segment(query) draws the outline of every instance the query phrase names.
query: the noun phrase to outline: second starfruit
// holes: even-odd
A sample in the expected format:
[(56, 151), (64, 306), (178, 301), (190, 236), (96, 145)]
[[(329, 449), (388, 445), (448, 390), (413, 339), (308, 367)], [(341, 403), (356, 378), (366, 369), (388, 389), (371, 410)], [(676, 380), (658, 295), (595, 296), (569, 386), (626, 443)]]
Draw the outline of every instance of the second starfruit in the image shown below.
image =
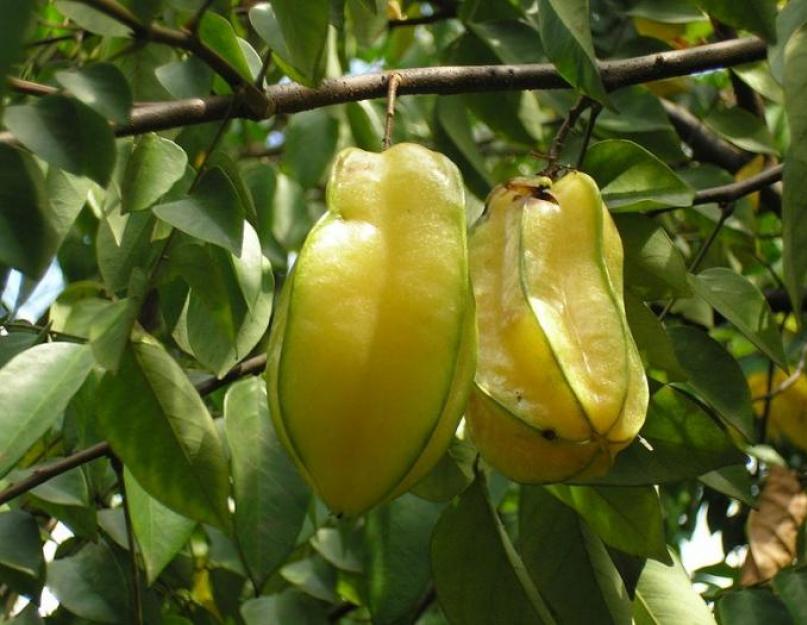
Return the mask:
[(327, 190), (328, 211), (310, 232), (284, 288), (271, 333), (266, 376), (271, 413), (278, 435), (308, 482), (335, 513), (356, 515), (407, 490), (433, 467), (446, 450), (459, 421), (472, 383), (476, 354), (473, 298), (469, 280), (463, 186), (458, 169), (446, 157), (417, 145), (403, 143), (378, 155), (349, 147), (336, 158)]
[(472, 438), (487, 461), (510, 478), (522, 482), (551, 482), (599, 476), (609, 469), (616, 454), (633, 440), (643, 423), (648, 403), (648, 388), (641, 360), (627, 324), (623, 300), (621, 240), (594, 181), (582, 172), (571, 172), (556, 182), (544, 177), (515, 179), (493, 190), (484, 215), (472, 233), (470, 245), (472, 279), (476, 298), (479, 332), (479, 361), (466, 417)]

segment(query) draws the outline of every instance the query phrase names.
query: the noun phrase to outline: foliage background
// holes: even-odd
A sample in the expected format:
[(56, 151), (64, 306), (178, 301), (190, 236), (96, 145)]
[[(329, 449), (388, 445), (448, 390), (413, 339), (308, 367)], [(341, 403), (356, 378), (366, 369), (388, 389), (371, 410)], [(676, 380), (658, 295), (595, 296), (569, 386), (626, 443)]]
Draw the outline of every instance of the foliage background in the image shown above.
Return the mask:
[[(807, 396), (801, 380), (805, 352), (801, 313), (807, 262), (807, 115), (807, 1), (493, 0), (489, 1), (277, 0), (261, 4), (223, 0), (0, 0), (0, 120), (0, 292), (0, 569), (0, 618), (21, 623), (420, 623), (781, 623), (806, 623), (804, 452), (807, 447)], [(477, 464), (471, 443), (459, 438), (431, 476), (405, 496), (354, 521), (336, 520), (313, 498), (284, 454), (269, 424), (261, 371), (273, 300), (310, 226), (324, 210), (324, 182), (332, 156), (347, 144), (377, 151), (384, 133), (387, 69), (401, 72), (392, 141), (416, 141), (448, 154), (461, 168), (468, 190), (469, 223), (475, 219), (492, 184), (541, 170), (550, 156), (595, 176), (625, 244), (626, 308), (655, 393), (641, 438), (622, 454), (613, 472), (597, 484), (522, 487)], [(721, 532), (726, 561), (687, 574), (675, 554), (704, 512), (710, 530)], [(36, 308), (36, 285), (61, 273), (64, 287), (29, 324), (20, 313)], [(35, 610), (45, 585), (60, 605), (43, 619)], [(69, 528), (69, 539), (51, 541), (56, 528)]]

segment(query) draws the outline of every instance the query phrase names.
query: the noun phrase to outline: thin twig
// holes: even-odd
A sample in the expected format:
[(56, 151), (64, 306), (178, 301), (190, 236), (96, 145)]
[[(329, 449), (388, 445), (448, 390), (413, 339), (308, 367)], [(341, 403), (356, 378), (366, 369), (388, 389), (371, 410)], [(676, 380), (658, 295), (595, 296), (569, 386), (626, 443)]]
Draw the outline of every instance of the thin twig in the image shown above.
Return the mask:
[(127, 540), (129, 548), (130, 562), (130, 571), (132, 579), (132, 592), (131, 596), (133, 617), (134, 625), (143, 625), (142, 598), (142, 591), (140, 581), (140, 576), (138, 567), (134, 534), (129, 503), (125, 485), (123, 466), (117, 458), (113, 458), (112, 464), (116, 473), (123, 506)]
[(548, 176), (553, 176), (559, 168), (558, 162), (558, 158), (568, 135), (575, 125), (580, 116), (591, 104), (592, 100), (586, 96), (580, 96), (576, 102), (571, 108), (557, 132), (551, 144), (548, 154), (548, 164), (542, 173)]
[(391, 74), (388, 79), (387, 100), (385, 123), (385, 129), (382, 144), (382, 150), (388, 149), (391, 144), (391, 139), (394, 127), (395, 105), (396, 97), (398, 89), (402, 81), (400, 74), (396, 72)]
[(67, 342), (84, 343), (88, 342), (88, 339), (75, 335), (52, 330), (47, 326), (41, 326), (20, 322), (15, 322), (0, 322), (0, 328), (4, 328), (7, 330), (12, 330), (20, 332), (28, 332), (34, 334), (45, 334), (52, 338), (60, 339)]
[(776, 389), (771, 390), (764, 395), (752, 398), (752, 401), (767, 400), (772, 398), (782, 393), (794, 385), (799, 379), (803, 373), (807, 362), (807, 342), (802, 347), (799, 360), (796, 367), (791, 375), (790, 375), (778, 385)]
[(205, 0), (193, 16), (186, 25), (185, 28), (195, 35), (197, 34), (199, 26), (204, 15), (211, 6), (215, 0)]
[(16, 92), (28, 95), (41, 96), (49, 95), (58, 92), (57, 88), (51, 86), (38, 83), (13, 77), (7, 77), (6, 80), (9, 87)]
[(596, 121), (602, 109), (602, 104), (593, 101), (590, 114), (577, 162), (576, 166), (577, 170), (581, 168), (588, 148)]
[[(784, 166), (780, 164), (766, 169), (758, 174), (741, 181), (697, 191), (693, 197), (692, 206), (714, 203), (722, 204), (734, 202), (745, 196), (759, 191), (781, 180)], [(686, 207), (666, 207), (646, 213), (652, 216), (681, 209)]]
[(25, 44), (25, 48), (31, 48), (38, 47), (69, 40), (73, 40), (77, 41), (81, 35), (81, 31), (77, 31), (72, 34), (49, 37), (29, 42)]
[[(708, 251), (716, 239), (724, 224), (732, 214), (734, 210), (734, 203), (730, 204), (725, 204), (721, 206), (721, 214), (719, 219), (715, 226), (694, 257), (688, 268), (688, 273), (694, 273), (697, 269)], [(669, 300), (660, 313), (658, 318), (661, 322), (666, 316), (677, 299), (674, 298)]]

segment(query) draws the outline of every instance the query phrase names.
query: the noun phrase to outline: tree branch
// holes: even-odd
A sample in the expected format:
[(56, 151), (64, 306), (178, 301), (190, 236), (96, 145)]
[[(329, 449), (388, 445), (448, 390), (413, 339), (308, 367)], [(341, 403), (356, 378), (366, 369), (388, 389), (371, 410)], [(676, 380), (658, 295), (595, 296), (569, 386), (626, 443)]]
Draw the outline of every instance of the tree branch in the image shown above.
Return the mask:
[[(97, 459), (112, 454), (112, 450), (107, 442), (101, 442), (86, 449), (81, 450), (41, 468), (34, 470), (30, 476), (0, 491), (0, 506), (14, 498), (55, 477), (72, 469)], [(237, 365), (220, 379), (213, 377), (198, 382), (195, 386), (200, 395), (204, 396), (233, 381), (262, 371), (266, 365), (266, 355), (259, 355), (243, 361)]]
[(77, 0), (91, 7), (123, 24), (131, 29), (135, 38), (144, 39), (184, 49), (195, 54), (206, 63), (233, 87), (244, 85), (248, 83), (240, 73), (215, 51), (204, 44), (192, 32), (172, 29), (156, 24), (143, 24), (136, 15), (126, 7), (113, 0)]
[(754, 176), (738, 182), (716, 187), (701, 190), (697, 192), (693, 201), (693, 205), (712, 203), (728, 203), (760, 190), (782, 179), (783, 165), (779, 164), (765, 170)]
[[(396, 70), (402, 80), (398, 95), (472, 93), (476, 92), (571, 88), (551, 64), (521, 64), (517, 65), (450, 66)], [(621, 60), (605, 61), (599, 64), (605, 86), (610, 90), (635, 84), (761, 60), (766, 56), (766, 44), (755, 36), (680, 50), (676, 50)], [(266, 98), (264, 110), (244, 99), (235, 106), (232, 116), (260, 120), (282, 113), (294, 113), (347, 102), (386, 97), (390, 72), (380, 72), (346, 77), (324, 81), (318, 88), (309, 88), (293, 83), (272, 85), (264, 93)], [(116, 127), (116, 135), (125, 136), (218, 120), (225, 117), (233, 96), (213, 96), (208, 98), (185, 99), (139, 107), (132, 112), (130, 123)], [(0, 142), (14, 142), (13, 135), (0, 132)], [(183, 38), (190, 35), (179, 33)]]

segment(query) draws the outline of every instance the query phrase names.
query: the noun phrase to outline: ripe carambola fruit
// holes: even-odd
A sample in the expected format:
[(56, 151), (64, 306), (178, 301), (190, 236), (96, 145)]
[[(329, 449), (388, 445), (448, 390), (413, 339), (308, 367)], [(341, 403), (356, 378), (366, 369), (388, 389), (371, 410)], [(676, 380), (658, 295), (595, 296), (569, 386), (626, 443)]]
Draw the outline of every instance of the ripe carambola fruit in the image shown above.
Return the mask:
[(510, 478), (522, 482), (550, 482), (598, 476), (608, 471), (616, 454), (634, 439), (645, 419), (649, 392), (640, 357), (627, 325), (623, 302), (622, 249), (620, 238), (593, 179), (583, 173), (571, 172), (555, 183), (544, 177), (515, 179), (493, 190), (485, 214), (472, 233), (470, 244), (472, 282), (476, 298), (479, 333), (479, 362), (466, 416), (472, 438), (487, 461)]
[(267, 382), (271, 413), (278, 435), (308, 482), (335, 513), (355, 515), (408, 490), (432, 468), (447, 449), (470, 393), (476, 356), (476, 334), (472, 292), (469, 279), (463, 185), (457, 167), (445, 157), (415, 144), (399, 144), (378, 155), (350, 147), (337, 156), (327, 188), (328, 211), (310, 232), (282, 292), (268, 350)]

